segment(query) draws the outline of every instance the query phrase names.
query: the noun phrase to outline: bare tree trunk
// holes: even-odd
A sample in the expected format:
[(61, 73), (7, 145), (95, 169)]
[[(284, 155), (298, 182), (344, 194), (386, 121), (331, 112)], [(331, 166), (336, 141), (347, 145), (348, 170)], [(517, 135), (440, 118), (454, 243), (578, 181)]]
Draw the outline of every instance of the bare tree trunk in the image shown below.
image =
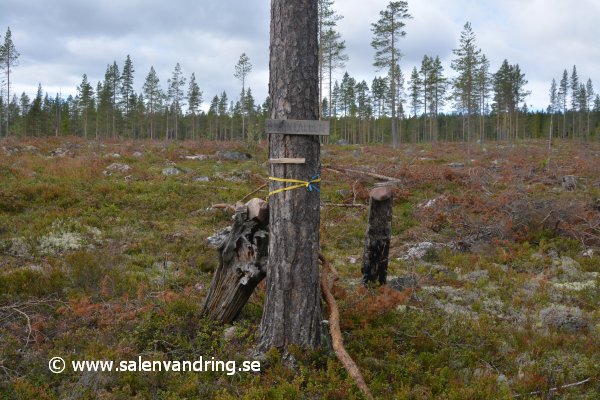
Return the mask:
[(365, 242), (365, 248), (363, 258), (362, 271), (364, 284), (378, 280), (380, 284), (385, 284), (387, 275), (388, 258), (391, 234), (392, 206), (393, 202), (391, 189), (387, 187), (380, 187), (372, 190), (370, 194), (370, 206), (368, 226)]
[[(320, 196), (319, 191), (300, 188), (273, 194), (270, 198), (270, 231), (268, 271), (266, 282), (266, 296), (260, 329), (259, 352), (263, 352), (272, 347), (284, 349), (293, 344), (303, 347), (315, 347), (320, 344), (321, 328), (321, 315), (318, 254), (319, 250)], [(319, 113), (318, 54), (318, 25), (317, 0), (294, 1), (271, 0), (270, 90), (272, 119), (293, 119), (318, 120)], [(308, 180), (314, 176), (320, 175), (320, 142), (317, 136), (271, 134), (269, 144), (269, 158), (305, 157), (305, 164), (270, 164), (270, 175), (274, 177)], [(271, 181), (270, 191), (285, 187), (285, 183)]]

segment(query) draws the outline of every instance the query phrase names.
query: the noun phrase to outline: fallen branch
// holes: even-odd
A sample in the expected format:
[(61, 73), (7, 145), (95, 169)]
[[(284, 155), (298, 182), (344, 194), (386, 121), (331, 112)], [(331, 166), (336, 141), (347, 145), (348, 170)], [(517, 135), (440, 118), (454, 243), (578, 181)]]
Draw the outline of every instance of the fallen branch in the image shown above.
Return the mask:
[(243, 197), (240, 201), (241, 202), (243, 202), (259, 191), (268, 186), (268, 183), (265, 183), (250, 193)]
[(362, 204), (347, 204), (327, 203), (323, 203), (323, 206), (331, 207), (335, 207), (354, 208), (361, 208), (366, 209), (367, 207), (366, 205)]
[(330, 166), (322, 168), (328, 170), (338, 173), (344, 172), (345, 173), (351, 173), (369, 176), (375, 178), (382, 180), (393, 182), (397, 182), (400, 180), (397, 178), (387, 176), (366, 171), (352, 169), (333, 167)]
[(229, 210), (233, 212), (235, 212), (235, 206), (228, 204), (218, 203), (220, 204), (213, 204), (211, 207), (211, 208), (216, 209), (224, 209)]
[[(548, 393), (553, 392), (567, 388), (579, 386), (591, 381), (591, 378), (588, 378), (584, 380), (579, 382), (563, 385), (558, 387), (552, 388), (548, 390)], [(536, 395), (542, 394), (545, 392), (541, 391), (535, 391), (523, 395), (519, 394), (513, 395), (513, 399), (518, 397)]]
[(321, 289), (329, 308), (329, 327), (334, 351), (337, 357), (349, 374), (354, 380), (357, 385), (368, 399), (374, 399), (360, 371), (355, 363), (347, 352), (343, 344), (343, 340), (340, 328), (340, 321), (339, 310), (335, 299), (331, 292), (334, 282), (338, 277), (337, 272), (328, 262), (323, 255), (319, 254), (319, 259), (323, 265), (321, 276)]
[(31, 322), (30, 317), (28, 314), (21, 310), (15, 307), (12, 307), (12, 309), (26, 318), (28, 329), (28, 335), (26, 341), (26, 346), (29, 344), (32, 332)]

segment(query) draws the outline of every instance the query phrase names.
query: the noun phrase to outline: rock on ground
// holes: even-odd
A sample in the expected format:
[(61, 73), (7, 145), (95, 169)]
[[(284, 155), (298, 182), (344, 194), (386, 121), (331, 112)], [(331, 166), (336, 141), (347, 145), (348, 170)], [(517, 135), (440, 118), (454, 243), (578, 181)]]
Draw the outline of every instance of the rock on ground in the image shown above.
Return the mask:
[(180, 173), (179, 169), (178, 169), (174, 167), (170, 167), (162, 170), (162, 175), (169, 176), (175, 175), (179, 175)]
[(251, 159), (252, 158), (251, 154), (232, 151), (218, 151), (216, 152), (216, 156), (219, 160), (232, 161), (246, 161)]
[(569, 307), (562, 305), (552, 305), (541, 310), (539, 315), (542, 323), (546, 326), (553, 329), (564, 331), (570, 333), (576, 333), (585, 330), (588, 326), (583, 314), (582, 310), (576, 307)]
[(129, 165), (121, 163), (112, 163), (103, 171), (104, 175), (109, 175), (113, 172), (125, 173), (130, 171), (132, 169)]
[(430, 242), (421, 242), (411, 247), (406, 251), (405, 255), (401, 257), (402, 260), (419, 259), (423, 258), (428, 252), (435, 249), (435, 244)]

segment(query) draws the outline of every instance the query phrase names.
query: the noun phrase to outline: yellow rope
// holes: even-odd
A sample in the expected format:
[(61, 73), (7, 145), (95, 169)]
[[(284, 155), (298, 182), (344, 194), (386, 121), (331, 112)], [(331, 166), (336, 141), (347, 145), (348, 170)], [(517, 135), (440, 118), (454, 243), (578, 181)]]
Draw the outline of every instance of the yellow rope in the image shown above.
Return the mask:
[(267, 198), (272, 195), (289, 190), (297, 189), (299, 188), (306, 187), (310, 191), (315, 190), (319, 191), (318, 187), (312, 185), (321, 182), (321, 178), (315, 177), (310, 180), (306, 181), (294, 179), (280, 178), (272, 177), (267, 178), (272, 181), (288, 183), (295, 183), (295, 185), (290, 186), (282, 188), (269, 192)]

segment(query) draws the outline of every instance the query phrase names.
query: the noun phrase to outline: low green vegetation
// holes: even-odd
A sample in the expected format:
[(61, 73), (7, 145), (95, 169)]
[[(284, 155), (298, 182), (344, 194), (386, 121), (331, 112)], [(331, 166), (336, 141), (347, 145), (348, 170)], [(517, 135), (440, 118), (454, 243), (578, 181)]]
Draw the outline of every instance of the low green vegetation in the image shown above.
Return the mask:
[[(341, 274), (333, 292), (339, 303), (345, 344), (377, 399), (496, 399), (531, 398), (596, 399), (600, 397), (600, 188), (600, 146), (557, 143), (548, 169), (545, 143), (515, 146), (474, 147), (472, 166), (448, 165), (464, 160), (464, 147), (453, 144), (402, 147), (398, 152), (383, 146), (324, 146), (323, 165), (373, 172), (395, 178), (393, 232), (387, 287), (362, 288), (360, 268), (367, 218), (368, 192), (379, 180), (367, 175), (322, 169), (321, 250)], [(230, 161), (216, 151), (247, 151), (241, 143), (92, 142), (71, 138), (0, 142), (0, 399), (197, 399), (362, 399), (360, 392), (327, 346), (313, 351), (292, 348), (286, 363), (275, 349), (265, 355), (260, 373), (116, 372), (49, 372), (48, 361), (56, 355), (71, 360), (196, 360), (201, 356), (221, 360), (252, 361), (265, 290), (261, 284), (231, 329), (201, 317), (200, 309), (219, 259), (205, 239), (230, 224), (231, 212), (210, 206), (217, 203), (233, 204), (266, 183), (265, 144), (253, 148), (253, 159)], [(572, 192), (561, 187), (564, 175), (577, 175), (577, 187)], [(266, 188), (255, 195), (266, 196)]]

